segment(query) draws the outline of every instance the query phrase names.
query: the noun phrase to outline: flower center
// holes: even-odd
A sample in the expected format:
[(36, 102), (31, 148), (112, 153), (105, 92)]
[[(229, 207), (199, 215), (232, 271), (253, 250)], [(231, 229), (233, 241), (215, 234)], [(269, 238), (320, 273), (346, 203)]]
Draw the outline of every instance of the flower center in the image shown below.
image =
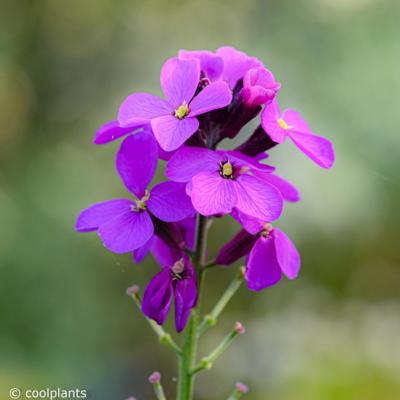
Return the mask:
[(280, 117), (277, 121), (278, 123), (281, 127), (282, 128), (285, 130), (287, 130), (291, 127), (281, 118)]
[(186, 102), (184, 101), (181, 106), (178, 107), (175, 111), (175, 117), (181, 120), (185, 118), (189, 113), (189, 108)]
[(147, 208), (146, 203), (150, 196), (150, 194), (146, 189), (146, 193), (145, 194), (142, 198), (135, 201), (135, 205), (132, 205), (131, 207), (132, 211), (139, 212), (145, 211)]
[(178, 280), (184, 279), (183, 278), (182, 274), (184, 271), (184, 264), (183, 259), (180, 259), (173, 265), (171, 269), (173, 274), (173, 279)]
[(260, 235), (268, 239), (273, 230), (273, 228), (272, 224), (268, 223), (266, 223), (260, 233)]
[(233, 179), (233, 168), (232, 164), (228, 161), (223, 161), (225, 162), (221, 162), (220, 168), (220, 175), (224, 178), (229, 179)]

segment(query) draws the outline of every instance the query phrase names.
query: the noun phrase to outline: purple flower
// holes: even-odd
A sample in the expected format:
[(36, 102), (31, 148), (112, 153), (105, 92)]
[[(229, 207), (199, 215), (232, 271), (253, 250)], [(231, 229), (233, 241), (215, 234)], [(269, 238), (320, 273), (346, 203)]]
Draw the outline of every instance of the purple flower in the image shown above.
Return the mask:
[(188, 182), (187, 192), (190, 194), (194, 208), (201, 214), (206, 216), (230, 213), (233, 209), (237, 209), (244, 213), (263, 220), (273, 221), (280, 216), (282, 209), (282, 197), (279, 191), (266, 180), (256, 176), (257, 172), (271, 172), (274, 168), (259, 163), (251, 158), (233, 151), (216, 151), (195, 147), (183, 147), (171, 157), (167, 164), (166, 174), (169, 179), (178, 182)]
[(184, 60), (176, 58), (171, 58), (163, 65), (161, 73), (161, 87), (167, 100), (145, 93), (136, 93), (128, 96), (120, 106), (118, 117), (119, 124), (123, 127), (139, 124), (150, 124), (157, 140), (161, 147), (167, 151), (173, 151), (179, 147), (198, 130), (199, 126), (198, 116), (210, 111), (227, 106), (231, 102), (232, 94), (227, 84), (223, 82), (216, 82), (212, 83), (196, 94), (200, 78), (200, 65), (198, 60), (194, 59)]
[[(160, 325), (164, 323), (168, 315), (173, 297), (175, 301), (175, 325), (178, 332), (182, 331), (186, 325), (191, 309), (196, 305), (197, 299), (197, 290), (196, 275), (193, 267), (189, 259), (185, 254), (181, 254), (180, 258), (176, 258), (175, 254), (171, 252), (170, 254), (165, 247), (157, 250), (159, 255), (158, 259), (162, 266), (162, 270), (153, 277), (146, 288), (143, 296), (142, 309), (143, 313), (148, 317), (154, 320)], [(161, 246), (165, 246), (161, 241), (156, 242)]]
[(230, 241), (222, 247), (217, 256), (217, 263), (223, 265), (228, 265), (246, 255), (246, 262), (245, 279), (250, 290), (259, 291), (267, 287), (274, 285), (280, 281), (283, 273), (288, 279), (296, 279), (300, 268), (300, 257), (298, 251), (288, 237), (284, 232), (268, 223), (263, 223), (241, 213), (235, 213), (234, 216), (242, 223), (244, 228)]
[(262, 127), (272, 140), (278, 143), (282, 143), (288, 135), (297, 147), (317, 164), (323, 168), (329, 169), (333, 166), (335, 159), (333, 147), (331, 142), (325, 138), (314, 134), (306, 123), (301, 117), (299, 113), (292, 109), (288, 109), (282, 115), (278, 103), (275, 99), (273, 102), (266, 106), (261, 116)]
[(275, 97), (281, 86), (280, 83), (276, 82), (272, 72), (265, 68), (259, 67), (248, 70), (243, 79), (243, 84), (242, 95), (244, 103), (249, 107), (255, 107), (261, 105), (270, 103)]
[(149, 191), (145, 190), (153, 177), (157, 166), (158, 151), (157, 144), (152, 134), (145, 130), (124, 139), (116, 158), (116, 168), (127, 189), (136, 196), (136, 200), (126, 199), (116, 199), (95, 204), (81, 212), (76, 223), (76, 230), (80, 232), (97, 231), (105, 247), (116, 253), (123, 253), (130, 252), (141, 247), (150, 240), (154, 232), (154, 226), (153, 221), (175, 222), (188, 217), (194, 213), (190, 199), (185, 192), (185, 185), (174, 182), (163, 182), (156, 185)]

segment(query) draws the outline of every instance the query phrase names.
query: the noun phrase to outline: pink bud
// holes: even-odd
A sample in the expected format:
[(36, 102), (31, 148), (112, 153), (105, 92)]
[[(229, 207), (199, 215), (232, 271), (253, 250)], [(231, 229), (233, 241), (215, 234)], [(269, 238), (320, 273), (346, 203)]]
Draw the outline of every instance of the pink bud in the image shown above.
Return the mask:
[(239, 322), (236, 322), (234, 326), (234, 331), (238, 333), (239, 334), (243, 334), (245, 333), (245, 329), (243, 325)]
[(248, 386), (241, 382), (237, 382), (235, 386), (237, 390), (238, 391), (243, 394), (248, 392), (249, 391)]
[(149, 381), (151, 384), (155, 384), (160, 382), (161, 376), (162, 375), (158, 372), (156, 371), (152, 373), (149, 377)]
[(138, 293), (140, 289), (138, 285), (134, 285), (132, 286), (127, 288), (126, 290), (126, 294), (129, 296), (136, 295)]

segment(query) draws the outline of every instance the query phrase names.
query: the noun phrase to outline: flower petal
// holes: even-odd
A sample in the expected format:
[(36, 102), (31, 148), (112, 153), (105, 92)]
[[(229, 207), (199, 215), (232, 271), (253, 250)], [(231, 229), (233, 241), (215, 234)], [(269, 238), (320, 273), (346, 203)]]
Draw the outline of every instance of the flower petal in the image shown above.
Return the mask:
[(116, 157), (116, 168), (127, 189), (134, 194), (140, 199), (145, 195), (146, 188), (153, 178), (157, 166), (158, 156), (158, 150), (157, 143), (152, 134), (147, 131), (143, 131), (128, 137), (122, 143)]
[(176, 58), (168, 59), (163, 66), (161, 71), (160, 82), (164, 94), (171, 106), (175, 109), (182, 105), (184, 102), (189, 103), (193, 97), (197, 88), (200, 78), (200, 62), (196, 59), (189, 59), (185, 60)]
[(302, 118), (300, 113), (293, 109), (289, 109), (285, 110), (282, 116), (283, 120), (294, 130), (301, 133), (308, 134), (312, 135), (313, 133), (311, 129), (305, 120)]
[(179, 58), (184, 59), (190, 59), (195, 58), (200, 61), (200, 68), (201, 70), (209, 80), (214, 81), (220, 77), (223, 69), (223, 61), (221, 57), (216, 56), (213, 52), (204, 50), (197, 51), (193, 51), (179, 50)]
[(193, 176), (201, 172), (214, 172), (218, 170), (218, 165), (224, 158), (218, 153), (208, 149), (197, 147), (183, 146), (170, 158), (167, 164), (165, 172), (166, 176), (170, 179), (177, 182), (189, 182)]
[(273, 233), (277, 259), (281, 269), (284, 274), (290, 279), (295, 279), (299, 273), (300, 267), (300, 256), (296, 248), (289, 238), (284, 232), (277, 228), (274, 228)]
[(146, 204), (153, 215), (165, 222), (174, 222), (179, 221), (193, 215), (195, 211), (192, 205), (190, 197), (186, 194), (185, 187), (186, 187), (185, 183), (181, 183), (168, 181), (169, 182), (163, 182), (158, 184), (151, 190), (149, 199)]
[(277, 101), (274, 100), (266, 106), (263, 111), (261, 115), (261, 125), (264, 130), (273, 141), (277, 143), (282, 143), (285, 139), (288, 132), (279, 125), (278, 120), (280, 117), (280, 109)]
[(238, 81), (243, 78), (247, 71), (252, 68), (264, 66), (258, 59), (254, 57), (250, 57), (245, 53), (238, 50), (232, 47), (225, 46), (217, 49), (216, 54), (223, 59), (224, 63), (224, 67), (222, 75), (222, 79), (226, 81), (230, 86), (233, 89)]
[(208, 216), (223, 213), (230, 213), (237, 202), (237, 196), (234, 181), (222, 178), (217, 172), (211, 173), (206, 173), (202, 172), (194, 176), (192, 180), (192, 191), (191, 196), (193, 205), (196, 210), (203, 215)]
[(98, 233), (103, 242), (104, 246), (111, 251), (117, 253), (125, 253), (134, 251), (145, 244), (153, 234), (154, 230), (154, 227), (148, 212), (136, 212), (130, 210), (115, 217), (99, 227)]
[(156, 96), (146, 93), (134, 93), (126, 98), (122, 103), (119, 109), (118, 116), (118, 121), (121, 127), (125, 127), (140, 124), (144, 124), (149, 123), (151, 119), (164, 115), (172, 114), (174, 109), (164, 100)]
[(160, 325), (164, 323), (167, 317), (171, 304), (173, 291), (172, 280), (170, 277), (170, 272), (168, 268), (165, 268), (155, 275), (149, 283), (144, 292), (142, 304), (142, 312), (148, 317), (154, 320)]
[(232, 212), (231, 215), (235, 220), (239, 222), (246, 231), (253, 235), (257, 234), (262, 230), (264, 226), (267, 221), (263, 221), (250, 216), (242, 212), (241, 212), (235, 208)]
[(140, 263), (147, 255), (150, 251), (150, 250), (153, 245), (154, 241), (156, 237), (153, 235), (144, 245), (133, 251), (133, 261), (136, 263)]
[(237, 202), (236, 206), (238, 210), (260, 220), (270, 222), (276, 220), (281, 215), (283, 204), (282, 197), (279, 191), (273, 186), (253, 176), (242, 174), (237, 180), (238, 186), (236, 187), (237, 195)]
[(80, 213), (76, 222), (75, 229), (79, 232), (85, 232), (94, 231), (98, 229), (100, 225), (104, 224), (118, 215), (130, 211), (130, 207), (134, 204), (131, 200), (123, 199), (115, 199), (113, 200), (107, 201), (94, 204), (84, 210)]
[(275, 174), (263, 172), (264, 171), (253, 171), (253, 174), (276, 187), (280, 192), (284, 200), (291, 202), (296, 202), (300, 200), (300, 194), (297, 188), (293, 185), (281, 177)]
[(257, 239), (257, 236), (249, 234), (246, 230), (242, 229), (228, 242), (220, 249), (217, 255), (216, 260), (217, 264), (222, 265), (230, 265), (241, 258), (249, 253)]
[(151, 124), (155, 136), (162, 149), (166, 151), (171, 151), (175, 150), (179, 147), (190, 137), (196, 132), (199, 126), (199, 122), (196, 118), (188, 117), (181, 120), (172, 115), (168, 115), (152, 119)]
[(195, 274), (193, 268), (188, 259), (186, 259), (185, 264), (185, 271), (189, 276), (181, 280), (177, 280), (174, 288), (175, 308), (175, 323), (176, 329), (178, 333), (182, 331), (185, 327), (192, 308), (195, 307), (197, 300), (197, 284)]
[(290, 131), (289, 136), (290, 138), (298, 148), (318, 165), (323, 168), (328, 169), (332, 167), (335, 160), (335, 156), (333, 146), (331, 142), (327, 139), (323, 137), (315, 135), (304, 134), (299, 132), (294, 131)]
[(176, 248), (169, 245), (164, 241), (158, 237), (154, 235), (154, 241), (151, 250), (153, 256), (159, 265), (163, 267), (169, 267), (175, 263), (181, 256), (181, 254)]
[(225, 107), (231, 103), (232, 99), (232, 93), (228, 85), (225, 82), (219, 81), (211, 84), (207, 86), (201, 91), (194, 98), (189, 105), (190, 110), (189, 115), (193, 117), (194, 116), (200, 115), (213, 110)]
[(278, 263), (273, 238), (268, 238), (260, 237), (257, 241), (250, 253), (246, 261), (246, 265), (245, 278), (249, 289), (256, 291), (259, 291), (265, 288), (273, 285), (280, 281), (282, 274), (280, 267)]
[(143, 125), (140, 124), (127, 127), (120, 127), (118, 121), (114, 120), (115, 121), (110, 121), (101, 126), (97, 131), (93, 140), (93, 143), (98, 145), (105, 144), (118, 139), (121, 137), (138, 129)]

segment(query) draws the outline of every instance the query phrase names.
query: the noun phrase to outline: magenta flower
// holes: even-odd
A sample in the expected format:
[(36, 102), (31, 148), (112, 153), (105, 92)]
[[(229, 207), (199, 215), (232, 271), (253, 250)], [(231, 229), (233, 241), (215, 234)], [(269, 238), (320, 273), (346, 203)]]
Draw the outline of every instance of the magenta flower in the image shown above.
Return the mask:
[(249, 107), (255, 107), (261, 105), (270, 103), (275, 97), (281, 86), (280, 83), (276, 82), (272, 72), (267, 69), (262, 67), (249, 69), (243, 79), (243, 85), (242, 94), (244, 103)]
[(136, 200), (126, 199), (116, 199), (95, 204), (81, 212), (76, 223), (76, 230), (80, 232), (97, 231), (105, 247), (116, 253), (123, 253), (130, 252), (141, 247), (148, 242), (154, 233), (154, 224), (159, 220), (167, 222), (175, 222), (193, 215), (194, 211), (190, 199), (185, 192), (185, 185), (174, 182), (163, 182), (156, 185), (149, 191), (145, 190), (153, 177), (157, 166), (158, 152), (157, 144), (152, 134), (145, 130), (134, 135), (127, 137), (122, 144), (116, 158), (116, 168), (127, 189), (136, 196)]
[(179, 259), (173, 252), (169, 252), (167, 246), (160, 239), (155, 243), (160, 247), (152, 250), (158, 254), (157, 259), (163, 269), (152, 278), (145, 290), (142, 303), (142, 311), (148, 317), (154, 320), (160, 325), (164, 323), (169, 312), (173, 296), (175, 303), (175, 325), (178, 332), (182, 331), (186, 325), (191, 309), (196, 305), (197, 299), (197, 288), (196, 275), (193, 267), (189, 259), (185, 254), (181, 254)]
[(179, 147), (198, 130), (199, 126), (198, 116), (213, 110), (225, 107), (231, 102), (232, 94), (227, 84), (223, 82), (216, 82), (212, 83), (196, 94), (200, 79), (200, 68), (199, 61), (195, 59), (183, 60), (176, 58), (171, 58), (163, 65), (161, 73), (161, 87), (167, 100), (145, 93), (136, 93), (129, 96), (121, 104), (118, 115), (118, 120), (121, 127), (143, 124), (150, 124), (158, 142), (165, 151), (173, 151)]
[(246, 262), (245, 279), (250, 290), (258, 291), (276, 284), (281, 280), (283, 274), (290, 279), (295, 279), (300, 269), (300, 257), (296, 248), (284, 232), (268, 223), (263, 223), (241, 213), (236, 212), (233, 216), (242, 223), (244, 228), (230, 241), (221, 248), (216, 259), (217, 263), (223, 265), (229, 265), (246, 255)]
[(323, 168), (329, 169), (334, 165), (335, 157), (332, 143), (324, 137), (318, 136), (313, 133), (306, 122), (302, 119), (299, 113), (292, 109), (288, 109), (282, 114), (279, 107), (278, 102), (275, 100), (265, 107), (261, 116), (262, 127), (272, 140), (278, 143), (282, 143), (287, 136), (292, 140), (297, 147), (317, 164)]
[(263, 220), (273, 221), (280, 216), (282, 209), (282, 197), (279, 191), (275, 187), (265, 180), (256, 176), (257, 172), (270, 172), (274, 169), (234, 151), (214, 151), (207, 149), (195, 147), (182, 147), (169, 160), (166, 169), (166, 174), (169, 179), (178, 182), (188, 182), (187, 192), (190, 194), (194, 208), (201, 214), (206, 216), (231, 213), (233, 209), (237, 209), (244, 213)]

